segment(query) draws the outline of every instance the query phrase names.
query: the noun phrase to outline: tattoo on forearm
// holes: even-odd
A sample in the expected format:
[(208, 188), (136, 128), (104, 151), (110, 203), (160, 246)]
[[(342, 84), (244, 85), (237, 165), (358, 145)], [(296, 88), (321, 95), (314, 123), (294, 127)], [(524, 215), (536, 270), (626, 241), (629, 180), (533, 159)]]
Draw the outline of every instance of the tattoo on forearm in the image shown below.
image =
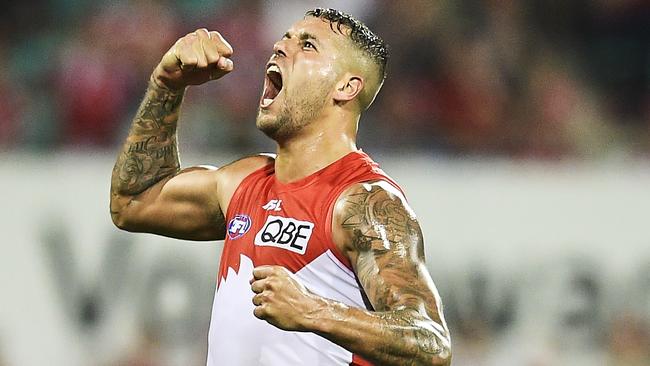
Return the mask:
[(342, 226), (358, 256), (355, 264), (357, 275), (381, 322), (382, 337), (385, 341), (384, 346), (377, 349), (375, 359), (387, 363), (394, 363), (396, 356), (401, 364), (418, 364), (423, 360), (428, 363), (446, 357), (449, 350), (449, 340), (435, 290), (423, 262), (424, 257), (422, 233), (414, 214), (400, 199), (374, 184), (358, 190), (345, 198), (342, 219)]
[(112, 193), (117, 194), (133, 195), (141, 192), (162, 179), (178, 172), (180, 168), (177, 145), (176, 130), (180, 106), (184, 92), (173, 92), (159, 86), (151, 80), (145, 97), (134, 119), (125, 144), (115, 164), (112, 176)]

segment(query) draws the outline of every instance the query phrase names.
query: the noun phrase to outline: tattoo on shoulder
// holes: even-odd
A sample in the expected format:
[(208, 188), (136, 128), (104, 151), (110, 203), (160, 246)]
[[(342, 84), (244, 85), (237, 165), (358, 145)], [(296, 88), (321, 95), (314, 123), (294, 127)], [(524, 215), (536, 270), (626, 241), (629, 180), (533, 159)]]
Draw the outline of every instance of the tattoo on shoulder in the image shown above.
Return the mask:
[(388, 250), (393, 246), (411, 238), (418, 231), (414, 214), (404, 205), (400, 198), (390, 194), (380, 187), (372, 186), (351, 194), (345, 198), (345, 209), (343, 214), (342, 227), (350, 232), (352, 237), (352, 244), (358, 251), (366, 251), (371, 250), (380, 252)]
[(357, 250), (356, 269), (357, 276), (376, 310), (384, 310), (413, 305), (421, 302), (421, 292), (426, 291), (419, 284), (422, 274), (418, 264), (424, 257), (422, 235), (414, 214), (402, 200), (401, 198), (388, 192), (380, 185), (362, 185), (358, 190), (344, 197), (341, 226), (346, 232), (353, 250)]
[(401, 339), (408, 340), (401, 349), (404, 354), (429, 359), (441, 356), (448, 348), (443, 323), (435, 293), (435, 288), (430, 287), (431, 281), (423, 262), (424, 257), (422, 234), (415, 215), (401, 197), (390, 193), (378, 184), (363, 184), (356, 190), (342, 198), (341, 215), (341, 226), (345, 230), (351, 246), (357, 251), (355, 268), (358, 279), (378, 315), (385, 323), (384, 333), (387, 339)]

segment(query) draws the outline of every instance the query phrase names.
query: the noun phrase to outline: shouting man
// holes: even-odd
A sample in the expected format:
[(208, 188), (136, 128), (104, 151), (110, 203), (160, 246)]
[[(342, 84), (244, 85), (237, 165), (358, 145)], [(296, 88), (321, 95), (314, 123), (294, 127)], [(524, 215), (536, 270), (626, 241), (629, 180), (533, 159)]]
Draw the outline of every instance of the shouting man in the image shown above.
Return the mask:
[(110, 205), (113, 222), (121, 229), (193, 240), (225, 240), (209, 332), (208, 365), (450, 365), (450, 339), (437, 290), (425, 266), (423, 237), (416, 217), (399, 186), (355, 145), (360, 114), (371, 105), (384, 81), (388, 54), (385, 43), (362, 23), (351, 16), (333, 9), (315, 9), (293, 25), (273, 47), (273, 52), (267, 64), (256, 126), (277, 143), (277, 154), (247, 157), (220, 168), (202, 166), (180, 169), (177, 142), (177, 122), (185, 88), (221, 78), (233, 70), (232, 48), (218, 32), (200, 29), (179, 39), (164, 56), (150, 78), (150, 84), (113, 170)]

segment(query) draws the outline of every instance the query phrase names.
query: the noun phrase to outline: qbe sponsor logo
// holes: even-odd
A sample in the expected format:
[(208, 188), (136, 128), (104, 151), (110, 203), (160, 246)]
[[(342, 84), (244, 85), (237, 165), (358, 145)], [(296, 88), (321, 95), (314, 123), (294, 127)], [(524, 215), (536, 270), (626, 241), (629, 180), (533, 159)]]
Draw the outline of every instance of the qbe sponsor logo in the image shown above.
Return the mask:
[(237, 214), (233, 219), (231, 219), (228, 225), (227, 230), (229, 238), (232, 240), (236, 239), (244, 235), (250, 229), (252, 221), (248, 215), (241, 214)]
[(255, 245), (262, 246), (272, 246), (288, 250), (300, 254), (304, 254), (306, 250), (314, 225), (313, 223), (284, 217), (269, 215), (262, 229), (255, 235)]

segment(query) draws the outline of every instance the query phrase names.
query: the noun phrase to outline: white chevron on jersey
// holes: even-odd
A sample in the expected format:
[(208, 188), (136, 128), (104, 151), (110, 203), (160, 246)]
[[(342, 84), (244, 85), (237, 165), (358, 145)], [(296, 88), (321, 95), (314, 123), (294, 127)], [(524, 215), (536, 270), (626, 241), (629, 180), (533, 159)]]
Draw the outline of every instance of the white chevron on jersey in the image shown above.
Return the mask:
[[(352, 360), (352, 354), (343, 348), (313, 333), (283, 331), (253, 316), (252, 291), (249, 284), (254, 266), (250, 258), (240, 254), (239, 273), (229, 267), (227, 275), (222, 279), (215, 295), (209, 334), (209, 351), (207, 361), (207, 366), (244, 366), (255, 365), (272, 366), (301, 365), (320, 366), (349, 365)], [(354, 273), (338, 260), (332, 252), (328, 250), (294, 274), (296, 278), (307, 288), (317, 295), (338, 301), (354, 307), (365, 308)]]

